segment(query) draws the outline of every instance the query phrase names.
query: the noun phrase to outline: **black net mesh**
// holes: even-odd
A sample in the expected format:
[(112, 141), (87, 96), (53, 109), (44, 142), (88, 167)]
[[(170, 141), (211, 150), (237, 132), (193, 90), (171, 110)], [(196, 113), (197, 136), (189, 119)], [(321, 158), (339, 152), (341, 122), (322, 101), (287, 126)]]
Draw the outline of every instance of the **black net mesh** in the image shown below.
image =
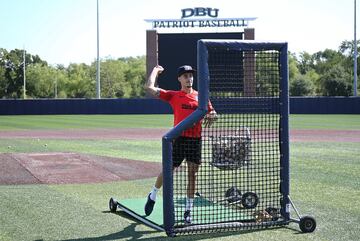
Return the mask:
[[(202, 126), (201, 139), (182, 138), (176, 145), (184, 145), (178, 151), (174, 152), (173, 159), (179, 160), (186, 159), (174, 172), (174, 189), (175, 227), (182, 228), (187, 232), (224, 229), (250, 228), (276, 225), (276, 220), (280, 220), (280, 162), (279, 129), (280, 114), (279, 101), (280, 64), (278, 51), (243, 51), (224, 49), (209, 49), (208, 61), (210, 77), (210, 100), (217, 113), (217, 121), (210, 127)], [(191, 220), (188, 224), (184, 218), (187, 209), (190, 209)], [(192, 164), (201, 159), (201, 165)], [(189, 198), (193, 198), (193, 206)]]

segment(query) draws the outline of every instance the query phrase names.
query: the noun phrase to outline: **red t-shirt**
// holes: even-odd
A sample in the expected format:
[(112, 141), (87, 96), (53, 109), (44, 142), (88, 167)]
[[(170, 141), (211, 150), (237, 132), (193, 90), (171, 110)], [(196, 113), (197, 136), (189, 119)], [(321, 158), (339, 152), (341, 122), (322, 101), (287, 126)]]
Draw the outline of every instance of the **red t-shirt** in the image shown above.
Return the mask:
[[(186, 92), (182, 91), (162, 90), (161, 88), (159, 98), (169, 103), (173, 109), (174, 115), (174, 126), (175, 126), (187, 117), (192, 113), (198, 108), (198, 92), (194, 90), (191, 94), (187, 94)], [(180, 136), (191, 137), (201, 137), (201, 121), (198, 121), (193, 127), (186, 130)], [(209, 100), (208, 111), (210, 112), (213, 108)]]

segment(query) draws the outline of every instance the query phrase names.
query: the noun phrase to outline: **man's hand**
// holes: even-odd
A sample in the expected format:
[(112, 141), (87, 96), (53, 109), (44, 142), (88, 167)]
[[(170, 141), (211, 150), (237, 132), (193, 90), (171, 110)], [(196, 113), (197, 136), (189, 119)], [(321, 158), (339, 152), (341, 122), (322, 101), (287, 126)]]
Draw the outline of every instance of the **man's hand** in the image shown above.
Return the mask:
[(217, 119), (217, 114), (215, 110), (213, 110), (207, 114), (206, 115), (204, 119), (204, 127), (210, 127)]
[(157, 75), (161, 74), (164, 70), (164, 68), (162, 66), (158, 65), (154, 67), (153, 71), (156, 71)]

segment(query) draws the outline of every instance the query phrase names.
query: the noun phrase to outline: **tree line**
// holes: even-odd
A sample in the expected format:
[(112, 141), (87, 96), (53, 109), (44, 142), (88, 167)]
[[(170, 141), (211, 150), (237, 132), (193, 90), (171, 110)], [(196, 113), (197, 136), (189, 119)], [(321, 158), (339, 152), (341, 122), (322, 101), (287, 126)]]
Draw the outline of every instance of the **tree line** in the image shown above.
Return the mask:
[[(289, 52), (289, 90), (291, 96), (350, 96), (353, 92), (353, 63), (354, 45), (352, 41), (343, 41), (337, 50), (327, 49), (311, 54), (304, 52), (297, 54)], [(26, 52), (25, 56), (26, 78), (26, 98), (94, 98), (96, 94), (96, 61), (89, 65), (82, 63), (78, 64), (72, 63), (67, 66), (61, 65), (52, 66), (38, 56)], [(137, 98), (145, 96), (143, 85), (146, 79), (146, 63), (145, 56), (107, 59), (101, 61), (100, 75), (101, 81), (101, 98)], [(0, 47), (0, 98), (23, 98), (23, 79), (24, 51), (19, 49), (9, 50)]]
[[(327, 49), (311, 54), (302, 51), (298, 56), (293, 53), (289, 53), (289, 77), (290, 83), (289, 87), (290, 95), (295, 96), (349, 96), (353, 94), (353, 87), (354, 73), (353, 71), (354, 41), (343, 41), (337, 50)], [(357, 57), (357, 74), (359, 70), (359, 62)], [(360, 41), (358, 41), (356, 46), (359, 46)]]
[[(52, 66), (38, 56), (26, 52), (25, 57), (26, 72), (25, 70), (26, 88), (26, 94), (27, 98), (94, 98), (96, 95), (96, 61), (89, 65), (82, 63), (71, 63), (66, 67), (62, 65)], [(132, 98), (145, 96), (143, 85), (145, 81), (145, 56), (131, 57), (115, 59), (107, 59), (102, 61), (100, 70), (101, 86), (101, 97), (106, 98)], [(24, 51), (16, 49), (9, 51), (0, 47), (0, 98), (23, 98), (23, 85), (24, 81), (23, 60)]]

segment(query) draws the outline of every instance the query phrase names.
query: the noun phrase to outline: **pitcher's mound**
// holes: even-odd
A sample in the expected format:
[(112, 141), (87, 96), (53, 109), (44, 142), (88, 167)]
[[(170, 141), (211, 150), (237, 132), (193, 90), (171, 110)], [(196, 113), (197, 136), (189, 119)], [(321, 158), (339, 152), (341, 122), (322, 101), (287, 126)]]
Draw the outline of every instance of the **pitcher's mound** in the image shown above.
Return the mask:
[(54, 153), (12, 153), (0, 154), (0, 184), (34, 184), (38, 183), (51, 184), (84, 183), (97, 183), (124, 180), (144, 179), (157, 176), (161, 170), (161, 164), (158, 163), (132, 160), (85, 154), (56, 152)]

